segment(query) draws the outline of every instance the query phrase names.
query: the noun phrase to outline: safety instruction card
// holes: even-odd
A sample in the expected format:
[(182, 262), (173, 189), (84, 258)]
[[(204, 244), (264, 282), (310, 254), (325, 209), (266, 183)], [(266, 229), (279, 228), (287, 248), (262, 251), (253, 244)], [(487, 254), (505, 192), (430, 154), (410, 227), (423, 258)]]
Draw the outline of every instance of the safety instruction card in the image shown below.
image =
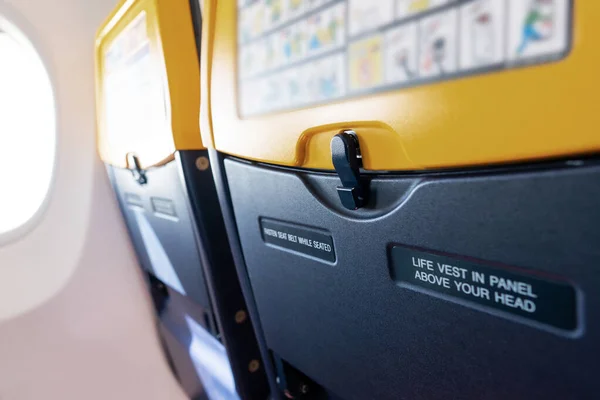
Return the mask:
[(238, 86), (240, 115), (248, 116), (321, 104), (356, 95), (377, 92), (521, 66), (558, 60), (568, 54), (571, 38), (571, 0), (238, 0)]
[(159, 60), (152, 51), (149, 37), (145, 12), (142, 12), (118, 35), (105, 52), (103, 63), (104, 67), (103, 84), (105, 131), (109, 145), (121, 147), (140, 154), (152, 155), (166, 148), (171, 150), (174, 146), (167, 113), (166, 86)]

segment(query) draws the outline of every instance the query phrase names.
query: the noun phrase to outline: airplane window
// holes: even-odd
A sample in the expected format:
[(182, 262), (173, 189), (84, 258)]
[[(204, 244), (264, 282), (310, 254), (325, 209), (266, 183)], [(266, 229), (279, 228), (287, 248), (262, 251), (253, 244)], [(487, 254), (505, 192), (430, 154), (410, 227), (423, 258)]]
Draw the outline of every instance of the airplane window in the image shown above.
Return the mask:
[(22, 34), (0, 17), (0, 235), (18, 229), (31, 220), (38, 212), (48, 193), (54, 168), (56, 137), (56, 118), (54, 98), (50, 80), (42, 61), (34, 48)]

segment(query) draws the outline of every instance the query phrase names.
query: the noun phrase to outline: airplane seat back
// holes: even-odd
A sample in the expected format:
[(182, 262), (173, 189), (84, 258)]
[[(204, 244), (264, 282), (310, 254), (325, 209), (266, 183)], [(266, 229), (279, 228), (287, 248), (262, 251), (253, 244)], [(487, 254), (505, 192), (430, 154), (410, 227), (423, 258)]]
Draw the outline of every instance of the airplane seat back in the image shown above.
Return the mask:
[(288, 398), (494, 398), (589, 397), (595, 386), (595, 354), (600, 350), (598, 225), (599, 179), (596, 90), (600, 85), (593, 67), (598, 56), (594, 18), (600, 15), (600, 3), (563, 0), (377, 1), (256, 1), (220, 2), (206, 1), (202, 53), (201, 133), (211, 161), (242, 286), (257, 327), (262, 353), (270, 355), (269, 379)]
[(157, 313), (160, 333), (175, 372), (190, 398), (265, 398), (268, 392), (256, 339), (236, 274), (224, 229), (207, 150), (201, 140), (198, 124), (200, 101), (199, 65), (196, 39), (201, 29), (201, 17), (196, 1), (137, 0), (121, 2), (99, 30), (96, 43), (97, 61), (98, 147), (115, 191), (142, 268), (147, 274), (149, 286)]

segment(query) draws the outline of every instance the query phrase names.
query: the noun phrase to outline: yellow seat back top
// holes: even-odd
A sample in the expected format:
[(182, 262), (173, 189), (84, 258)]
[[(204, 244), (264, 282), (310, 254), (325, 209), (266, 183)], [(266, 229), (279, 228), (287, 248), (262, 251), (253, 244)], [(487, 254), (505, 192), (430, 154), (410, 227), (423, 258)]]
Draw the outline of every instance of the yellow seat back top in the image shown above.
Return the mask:
[(127, 167), (127, 154), (132, 153), (138, 157), (143, 169), (171, 161), (175, 150), (203, 149), (198, 125), (199, 107), (199, 67), (190, 8), (188, 0), (127, 0), (121, 2), (98, 31), (96, 42), (96, 74), (98, 129), (98, 146), (102, 160), (117, 167)]
[(365, 169), (377, 170), (413, 170), (484, 165), (589, 154), (600, 150), (600, 136), (596, 131), (600, 123), (599, 101), (600, 81), (596, 68), (600, 60), (600, 24), (600, 1), (581, 0), (481, 0), (462, 1), (436, 0), (298, 0), (222, 1), (208, 0), (205, 4), (203, 59), (203, 103), (201, 116), (204, 142), (223, 152), (258, 161), (299, 167), (332, 169), (329, 140), (342, 129), (353, 129), (359, 136)]

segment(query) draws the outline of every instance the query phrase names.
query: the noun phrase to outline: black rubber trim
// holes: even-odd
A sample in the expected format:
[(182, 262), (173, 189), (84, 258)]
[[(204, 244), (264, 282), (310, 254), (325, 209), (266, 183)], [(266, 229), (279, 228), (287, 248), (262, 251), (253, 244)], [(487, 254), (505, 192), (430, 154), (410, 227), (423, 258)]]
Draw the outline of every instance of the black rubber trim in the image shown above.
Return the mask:
[(263, 362), (264, 369), (267, 375), (271, 392), (271, 398), (275, 400), (282, 399), (277, 382), (277, 374), (271, 360), (267, 344), (266, 343), (249, 277), (247, 271), (238, 233), (228, 184), (223, 163), (226, 156), (213, 149), (209, 149), (208, 152), (215, 184), (231, 250), (243, 294), (246, 300), (248, 311), (253, 322), (253, 325), (260, 349)]
[[(475, 166), (446, 168), (440, 168), (421, 170), (410, 170), (406, 171), (400, 170), (365, 170), (361, 169), (361, 175), (376, 176), (379, 178), (394, 177), (392, 178), (403, 177), (409, 178), (422, 177), (466, 176), (485, 175), (503, 173), (514, 173), (561, 169), (562, 168), (575, 168), (585, 166), (600, 165), (600, 153), (589, 153), (587, 154), (550, 158), (540, 160), (513, 162), (508, 162), (500, 164), (479, 165)], [(225, 157), (242, 163), (259, 166), (276, 170), (334, 176), (338, 174), (334, 170), (306, 168), (280, 165), (269, 163), (253, 161), (235, 156), (226, 155)]]
[(200, 61), (201, 55), (201, 46), (202, 24), (202, 14), (200, 4), (199, 2), (203, 0), (189, 0), (191, 14), (192, 20), (195, 39), (198, 60)]
[(195, 219), (194, 226), (204, 274), (209, 290), (209, 294), (222, 341), (227, 351), (239, 396), (243, 399), (267, 398), (269, 391), (267, 378), (263, 367), (254, 372), (249, 370), (249, 365), (252, 360), (261, 358), (262, 354), (258, 345), (252, 318), (248, 318), (242, 323), (236, 323), (236, 312), (249, 310), (240, 284), (223, 219), (210, 165), (202, 171), (197, 168), (196, 162), (199, 157), (208, 157), (207, 150), (188, 150), (176, 152), (176, 158), (180, 165), (181, 176), (187, 196), (190, 200), (191, 211)]

